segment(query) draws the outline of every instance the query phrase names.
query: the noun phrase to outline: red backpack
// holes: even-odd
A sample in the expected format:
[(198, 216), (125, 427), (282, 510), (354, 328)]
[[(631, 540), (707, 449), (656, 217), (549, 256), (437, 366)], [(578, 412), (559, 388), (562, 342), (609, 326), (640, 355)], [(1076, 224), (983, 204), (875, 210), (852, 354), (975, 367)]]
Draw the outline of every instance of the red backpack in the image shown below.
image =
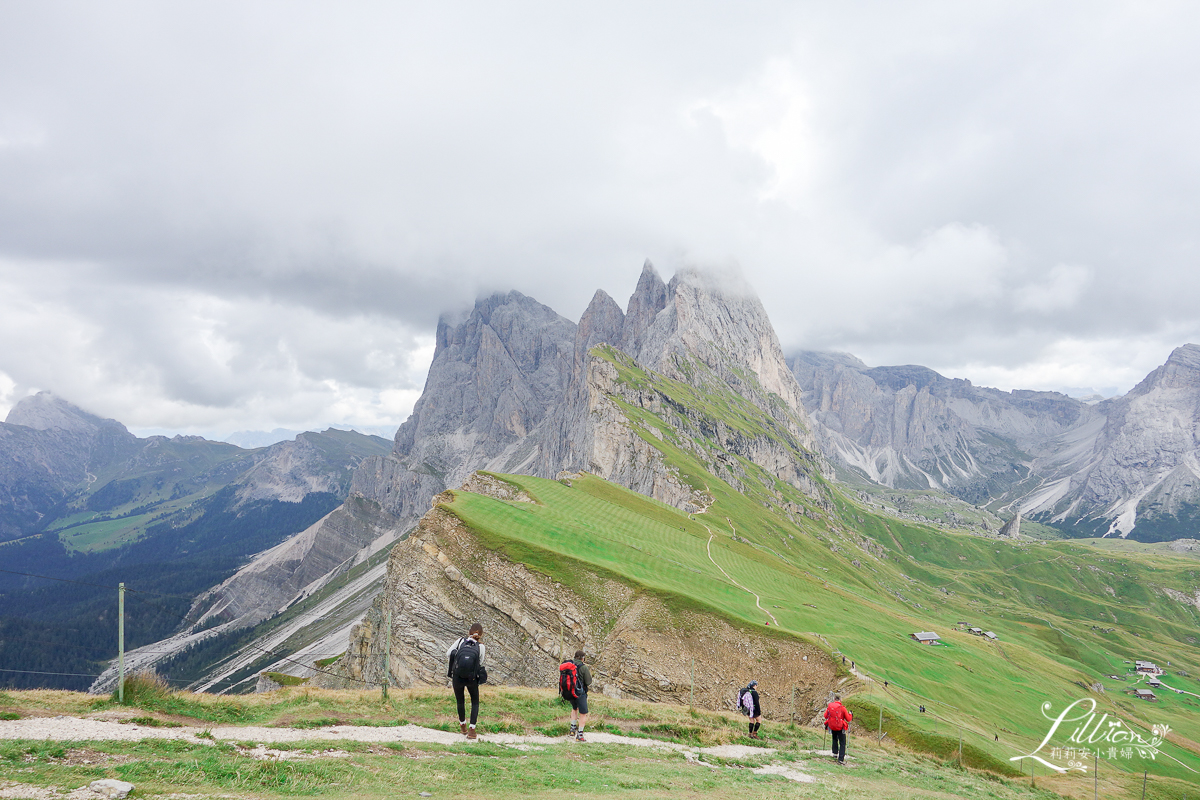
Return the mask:
[(578, 698), (578, 676), (576, 664), (572, 661), (568, 661), (561, 664), (559, 668), (560, 672), (560, 677), (559, 688), (561, 697), (565, 700), (569, 701)]

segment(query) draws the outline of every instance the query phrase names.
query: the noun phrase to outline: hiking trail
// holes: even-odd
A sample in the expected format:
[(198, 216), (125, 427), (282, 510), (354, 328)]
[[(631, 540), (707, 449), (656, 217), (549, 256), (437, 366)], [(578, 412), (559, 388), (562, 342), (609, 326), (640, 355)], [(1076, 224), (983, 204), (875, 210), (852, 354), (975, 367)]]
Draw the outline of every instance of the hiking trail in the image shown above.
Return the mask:
[(711, 542), (715, 535), (707, 525), (703, 525), (710, 532), (710, 536), (706, 545), (707, 554), (709, 559), (725, 577), (728, 581), (739, 588), (755, 597), (757, 607), (767, 615), (776, 626), (778, 626), (778, 621), (771, 612), (764, 608), (761, 604), (761, 599), (759, 595), (736, 581), (713, 559), (711, 552)]

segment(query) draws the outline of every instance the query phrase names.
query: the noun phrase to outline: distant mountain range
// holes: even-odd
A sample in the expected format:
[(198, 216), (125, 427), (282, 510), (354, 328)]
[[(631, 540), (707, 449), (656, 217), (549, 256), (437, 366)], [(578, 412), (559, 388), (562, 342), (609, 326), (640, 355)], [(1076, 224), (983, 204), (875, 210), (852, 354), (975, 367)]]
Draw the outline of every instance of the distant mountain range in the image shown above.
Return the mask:
[(973, 386), (969, 381), (949, 379), (925, 367), (913, 366), (869, 368), (853, 356), (801, 351), (788, 361), (805, 392), (804, 400), (823, 450), (846, 481), (898, 488), (942, 490), (1010, 517), (1017, 512), (1073, 536), (1121, 536), (1149, 542), (1194, 537), (1200, 532), (1200, 345), (1186, 344), (1126, 395), (1091, 403), (1054, 392), (1003, 391)]
[[(0, 428), (0, 561), (14, 571), (135, 585), (172, 596), (134, 632), (131, 664), (162, 668), (199, 688), (245, 690), (263, 669), (288, 670), (344, 651), (348, 635), (371, 608), (387, 573), (387, 552), (426, 514), (435, 498), (482, 470), (550, 477), (587, 472), (683, 510), (699, 511), (713, 501), (702, 475), (715, 475), (736, 489), (774, 482), (781, 488), (758, 501), (791, 518), (823, 516), (834, 502), (831, 479), (870, 493), (918, 492), (952, 508), (942, 524), (959, 525), (974, 513), (979, 530), (994, 530), (1018, 512), (1067, 536), (1125, 536), (1149, 541), (1195, 537), (1199, 529), (1200, 346), (1184, 345), (1128, 395), (1097, 402), (1056, 393), (986, 389), (916, 366), (870, 368), (850, 355), (806, 352), (785, 356), (764, 309), (748, 286), (684, 269), (666, 283), (648, 262), (625, 309), (599, 291), (577, 324), (517, 291), (481, 299), (466, 317), (441, 319), (426, 388), (393, 442), (333, 429), (253, 451), (190, 437), (138, 439), (113, 420), (101, 420), (47, 394), (23, 400)], [(111, 611), (94, 597), (46, 600), (46, 612), (21, 613), (45, 583), (0, 573), (0, 625), (48, 624), (62, 638), (89, 624), (99, 639), (110, 635)], [(640, 369), (675, 387), (670, 394), (649, 390)], [(92, 688), (112, 686), (111, 669)]]
[[(111, 594), (98, 587), (125, 582), (148, 593), (130, 597), (132, 608), (142, 604), (140, 613), (130, 615), (127, 636), (130, 647), (158, 640), (185, 624), (192, 598), (241, 568), (251, 556), (311, 526), (347, 497), (352, 473), (363, 459), (389, 450), (388, 440), (345, 431), (306, 433), (272, 447), (250, 450), (193, 436), (137, 438), (118, 422), (99, 418), (46, 392), (20, 400), (0, 426), (0, 648), (0, 667), (13, 668), (16, 661), (31, 671), (87, 673), (116, 653), (116, 624)], [(9, 685), (44, 685), (42, 679), (9, 678)], [(89, 685), (91, 680), (69, 677), (58, 685)], [(64, 583), (27, 576), (45, 575), (79, 582)]]

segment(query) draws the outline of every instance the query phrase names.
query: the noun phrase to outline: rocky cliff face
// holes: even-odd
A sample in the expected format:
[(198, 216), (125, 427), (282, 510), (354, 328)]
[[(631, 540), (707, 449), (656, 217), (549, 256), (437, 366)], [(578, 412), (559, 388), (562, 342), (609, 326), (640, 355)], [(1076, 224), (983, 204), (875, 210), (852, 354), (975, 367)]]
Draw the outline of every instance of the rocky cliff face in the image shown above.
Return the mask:
[(896, 488), (941, 488), (973, 503), (1001, 502), (1015, 513), (1085, 536), (1128, 535), (1151, 541), (1193, 536), (1200, 530), (1200, 346), (1183, 345), (1126, 396), (1091, 405), (1052, 392), (1000, 391), (971, 385), (969, 381), (947, 379), (927, 368), (914, 366), (870, 368), (850, 355), (803, 352), (788, 362), (807, 393), (804, 397), (824, 453), (842, 468), (872, 482)]
[(391, 449), (384, 439), (351, 431), (328, 429), (320, 433), (307, 432), (297, 435), (294, 439), (269, 446), (258, 455), (253, 466), (237, 479), (239, 501), (276, 500), (284, 502), (299, 502), (310, 493), (328, 493), (344, 497), (348, 495), (353, 475), (365, 458), (377, 457)]
[(409, 419), (399, 429), (390, 455), (364, 463), (354, 476), (352, 492), (374, 500), (400, 520), (410, 524), (428, 509), (429, 499), (445, 489), (457, 487), (473, 470), (487, 466), (514, 472), (527, 471), (534, 455), (528, 436), (562, 399), (574, 370), (576, 326), (547, 307), (517, 292), (482, 299), (464, 321), (457, 324), (445, 317), (438, 324), (435, 354), (424, 391)]
[(1165, 364), (1155, 370), (1125, 396), (1102, 403), (1099, 407), (1105, 421), (1093, 440), (1082, 442), (1076, 468), (1022, 507), (1024, 514), (1037, 515), (1077, 532), (1095, 535), (1131, 535), (1151, 541), (1194, 536), (1200, 529), (1200, 346), (1188, 344), (1174, 350)]
[[(681, 270), (667, 285), (647, 261), (625, 312), (604, 292), (598, 292), (576, 326), (530, 298), (515, 292), (482, 300), (465, 320), (455, 324), (445, 318), (439, 323), (436, 353), (425, 389), (410, 418), (398, 431), (391, 455), (365, 462), (355, 475), (351, 491), (376, 501), (401, 521), (415, 520), (438, 492), (457, 487), (476, 468), (552, 476), (561, 471), (592, 471), (612, 481), (684, 508), (697, 502), (692, 489), (682, 485), (625, 417), (617, 402), (660, 403), (623, 392), (609, 363), (592, 355), (594, 347), (617, 347), (640, 365), (672, 378), (739, 393), (770, 414), (800, 447), (816, 452), (798, 386), (760, 302), (744, 284), (692, 270)], [(811, 487), (824, 465), (820, 461), (762, 453), (768, 467)], [(762, 448), (745, 448), (754, 458)]]
[[(662, 622), (677, 616), (656, 598), (620, 582), (594, 574), (582, 576), (576, 585), (565, 587), (485, 546), (452, 514), (436, 505), (420, 522), (412, 535), (391, 550), (385, 587), (363, 621), (353, 629), (347, 654), (335, 665), (340, 677), (317, 675), (318, 683), (331, 686), (377, 684), (383, 679), (384, 623), (392, 623), (389, 681), (396, 687), (445, 684), (446, 650), (475, 621), (484, 624), (490, 684), (557, 686), (557, 664), (579, 648), (593, 656), (594, 690), (609, 696), (684, 703), (689, 697), (695, 659), (695, 703), (702, 708), (728, 709), (745, 675), (755, 674), (765, 692), (786, 697), (798, 685), (797, 709), (807, 717), (814, 713), (836, 682), (835, 669), (821, 649), (784, 637), (769, 637), (745, 626), (736, 627), (717, 617), (693, 612), (672, 626)], [(466, 483), (463, 489), (519, 502), (503, 483), (477, 475)], [(766, 711), (771, 718), (786, 718), (791, 708), (774, 707)], [(776, 652), (771, 659), (760, 659), (761, 652)]]
[(325, 583), (396, 540), (402, 530), (396, 519), (371, 501), (356, 497), (351, 499), (310, 527), (272, 548), (257, 554), (251, 562), (225, 581), (196, 598), (188, 617), (189, 624), (205, 626), (215, 622), (232, 623), (232, 627), (246, 627), (256, 624), (310, 594)]
[[(577, 326), (573, 380), (566, 395), (538, 437), (539, 459), (534, 473), (549, 478), (561, 472), (586, 471), (689, 511), (703, 506), (705, 499), (664, 465), (662, 453), (648, 436), (663, 437), (656, 427), (634, 424), (622, 407), (642, 408), (676, 429), (676, 442), (704, 462), (711, 461), (714, 444), (734, 462), (733, 454), (746, 458), (817, 498), (822, 497), (817, 478), (827, 467), (819, 457), (802, 403), (800, 388), (786, 365), (778, 341), (759, 301), (744, 285), (690, 270), (680, 271), (665, 285), (648, 261), (624, 315), (604, 292), (598, 292)], [(614, 361), (625, 359), (630, 370), (651, 372), (687, 384), (702, 393), (736, 393), (772, 418), (777, 429), (771, 435), (745, 436), (716, 416), (678, 402), (644, 381), (635, 386), (622, 381)]]
[(1013, 491), (1020, 493), (1036, 456), (1057, 453), (1056, 437), (1087, 424), (1097, 413), (1092, 408), (1065, 395), (1049, 392), (1006, 392), (974, 386), (968, 381), (948, 379), (925, 367), (911, 366), (871, 368), (849, 355), (802, 352), (792, 357), (789, 364), (805, 391), (804, 400), (826, 455), (847, 470), (876, 483), (896, 488), (945, 490), (974, 503), (984, 503)]

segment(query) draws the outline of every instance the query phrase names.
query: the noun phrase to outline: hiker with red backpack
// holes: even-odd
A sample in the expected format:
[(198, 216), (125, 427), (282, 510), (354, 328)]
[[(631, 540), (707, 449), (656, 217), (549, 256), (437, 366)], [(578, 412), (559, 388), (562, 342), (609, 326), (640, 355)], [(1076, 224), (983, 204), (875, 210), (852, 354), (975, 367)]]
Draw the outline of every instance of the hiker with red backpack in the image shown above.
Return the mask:
[(573, 660), (563, 662), (560, 666), (560, 696), (572, 705), (569, 737), (580, 742), (585, 742), (584, 729), (588, 712), (587, 696), (592, 680), (590, 669), (584, 662), (585, 655), (582, 650), (576, 650)]
[[(476, 739), (476, 726), (479, 708), (479, 684), (487, 681), (487, 673), (484, 665), (485, 647), (481, 642), (484, 627), (479, 623), (475, 623), (470, 627), (468, 636), (458, 639), (447, 652), (449, 663), (447, 675), (451, 680), (456, 699), (461, 732), (470, 740)], [(469, 728), (465, 712), (464, 689), (471, 695), (471, 710)]]
[(738, 692), (738, 711), (749, 717), (749, 738), (760, 739), (757, 732), (761, 724), (762, 712), (759, 694), (756, 688), (758, 684), (756, 680), (751, 680), (747, 686)]
[(828, 704), (824, 717), (826, 726), (832, 733), (832, 754), (837, 757), (837, 764), (844, 764), (848, 729), (853, 717), (852, 713), (842, 705), (840, 695), (835, 693), (833, 701)]

